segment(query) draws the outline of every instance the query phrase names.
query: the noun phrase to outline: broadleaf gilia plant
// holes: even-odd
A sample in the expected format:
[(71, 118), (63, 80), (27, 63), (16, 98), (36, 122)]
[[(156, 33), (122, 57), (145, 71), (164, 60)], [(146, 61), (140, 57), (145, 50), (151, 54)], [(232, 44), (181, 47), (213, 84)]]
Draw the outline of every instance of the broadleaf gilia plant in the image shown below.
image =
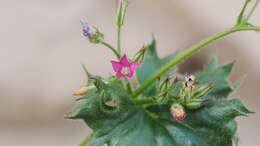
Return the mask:
[[(129, 58), (127, 54), (122, 54), (121, 45), (121, 30), (123, 26), (127, 7), (128, 4), (126, 0), (120, 0), (117, 12), (117, 17), (116, 22), (118, 31), (117, 44), (116, 48), (106, 42), (103, 34), (95, 27), (90, 25), (85, 21), (81, 21), (83, 29), (83, 35), (88, 38), (91, 43), (101, 44), (110, 49), (115, 55), (116, 59), (111, 60), (111, 66), (115, 73), (113, 77), (105, 78), (93, 75), (83, 66), (88, 80), (87, 84), (74, 93), (75, 96), (80, 96), (71, 114), (65, 117), (71, 119), (82, 119), (94, 131), (82, 142), (81, 146), (102, 146), (106, 144), (109, 146), (231, 146), (235, 143), (236, 135), (237, 125), (234, 119), (239, 116), (246, 116), (252, 112), (247, 109), (239, 99), (228, 99), (229, 94), (234, 90), (228, 79), (234, 63), (219, 65), (215, 56), (211, 61), (203, 70), (194, 75), (182, 75), (176, 71), (179, 64), (209, 44), (225, 37), (230, 34), (241, 31), (260, 31), (260, 27), (253, 25), (249, 21), (260, 0), (252, 1), (246, 0), (242, 9), (234, 26), (222, 32), (214, 34), (182, 52), (171, 55), (165, 58), (158, 58), (155, 39), (149, 44), (138, 51), (133, 58)], [(253, 5), (249, 9), (249, 3)]]

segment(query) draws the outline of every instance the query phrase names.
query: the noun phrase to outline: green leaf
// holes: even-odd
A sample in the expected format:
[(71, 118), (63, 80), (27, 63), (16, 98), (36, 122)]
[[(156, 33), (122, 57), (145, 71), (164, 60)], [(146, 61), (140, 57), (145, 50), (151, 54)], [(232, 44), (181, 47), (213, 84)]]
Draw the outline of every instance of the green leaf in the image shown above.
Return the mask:
[(192, 120), (197, 119), (194, 121), (190, 121), (194, 124), (202, 125), (206, 125), (218, 127), (224, 124), (238, 116), (245, 116), (250, 113), (253, 113), (247, 109), (238, 99), (234, 99), (232, 100), (213, 100), (209, 102), (206, 106), (199, 110), (193, 111), (192, 111), (190, 116), (188, 116), (188, 118), (192, 118)]
[[(183, 121), (177, 121), (172, 118), (169, 111), (169, 106), (160, 107), (156, 106), (155, 110), (135, 106), (132, 102), (129, 96), (118, 81), (115, 80), (106, 84), (102, 90), (94, 90), (78, 101), (71, 115), (66, 118), (75, 119), (83, 119), (94, 132), (82, 143), (86, 146), (103, 146), (104, 144), (108, 144), (108, 146), (223, 146), (232, 146), (232, 140), (236, 131), (236, 123), (234, 122), (234, 118), (241, 115), (245, 115), (251, 112), (238, 100), (212, 100), (204, 107), (197, 110), (187, 110), (187, 118)], [(115, 99), (118, 103), (116, 108), (110, 108), (106, 106), (105, 102), (111, 99)]]
[[(161, 59), (158, 56), (156, 49), (156, 40), (153, 38), (152, 42), (147, 46), (147, 48), (144, 59), (143, 63), (140, 66), (137, 70), (136, 73), (137, 77), (139, 82), (142, 83), (153, 74), (157, 71), (165, 64), (171, 59), (176, 56), (176, 53), (173, 54)], [(150, 95), (154, 95), (156, 92), (155, 83), (149, 86), (151, 87), (143, 94), (147, 96)]]
[(220, 66), (218, 65), (216, 57), (213, 57), (210, 63), (205, 67), (203, 71), (197, 74), (196, 76), (200, 84), (214, 83), (213, 84), (214, 88), (210, 91), (209, 95), (224, 97), (225, 97), (230, 93), (233, 91), (233, 87), (230, 84), (228, 79), (233, 67), (234, 63), (234, 62)]

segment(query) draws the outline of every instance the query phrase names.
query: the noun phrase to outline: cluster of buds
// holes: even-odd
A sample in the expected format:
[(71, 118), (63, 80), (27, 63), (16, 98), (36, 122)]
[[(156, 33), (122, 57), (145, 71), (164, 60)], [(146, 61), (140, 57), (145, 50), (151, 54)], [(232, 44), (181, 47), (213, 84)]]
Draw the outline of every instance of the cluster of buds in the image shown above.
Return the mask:
[(103, 33), (102, 33), (98, 30), (99, 29), (93, 26), (90, 26), (86, 21), (82, 20), (80, 21), (82, 26), (83, 35), (88, 38), (90, 42), (96, 44), (101, 43), (104, 39), (104, 37)]
[(176, 100), (178, 102), (174, 102), (172, 105), (170, 110), (173, 117), (174, 118), (179, 121), (184, 119), (186, 116), (185, 110), (184, 108), (192, 110), (197, 109), (203, 106), (207, 100), (207, 98), (206, 96), (213, 87), (213, 84), (211, 83), (204, 85), (195, 86), (197, 83), (197, 81), (194, 75), (188, 75), (190, 76), (185, 76), (185, 77), (181, 91), (179, 94), (179, 96), (180, 98)]
[(164, 79), (161, 81), (160, 82), (158, 86), (158, 91), (159, 89), (160, 93), (155, 99), (156, 99), (158, 103), (163, 104), (167, 102), (168, 101), (169, 93), (170, 89), (171, 89), (176, 85), (177, 77), (173, 75), (169, 75), (171, 76), (168, 76)]

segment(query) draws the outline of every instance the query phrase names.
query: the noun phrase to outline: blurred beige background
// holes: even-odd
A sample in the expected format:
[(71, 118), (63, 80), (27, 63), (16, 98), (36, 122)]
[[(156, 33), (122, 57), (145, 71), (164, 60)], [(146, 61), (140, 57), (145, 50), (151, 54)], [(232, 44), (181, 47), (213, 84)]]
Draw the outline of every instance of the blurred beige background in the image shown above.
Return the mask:
[[(91, 72), (105, 76), (112, 72), (109, 61), (112, 57), (111, 52), (101, 46), (91, 45), (81, 34), (79, 20), (85, 18), (91, 23), (98, 26), (106, 35), (106, 39), (115, 44), (115, 29), (114, 18), (116, 2), (112, 0), (0, 0), (0, 16), (1, 20), (0, 27), (0, 100), (0, 146), (73, 146), (78, 145), (89, 131), (83, 122), (77, 121), (64, 120), (63, 115), (70, 110), (74, 103), (74, 99), (70, 93), (84, 83), (85, 79), (80, 64), (84, 62)], [(151, 34), (154, 33), (158, 41), (159, 54), (162, 56), (180, 49), (184, 49), (209, 35), (222, 30), (234, 24), (237, 15), (244, 0), (202, 0), (198, 1), (190, 0), (130, 0), (130, 4), (126, 24), (123, 33), (123, 45), (125, 52), (132, 54), (145, 43), (151, 39)], [(260, 131), (260, 98), (259, 94), (260, 80), (260, 33), (247, 32), (235, 34), (222, 41), (216, 43), (207, 49), (202, 51), (184, 64), (182, 68), (183, 72), (193, 71), (202, 67), (209, 59), (212, 53), (217, 54), (222, 63), (235, 60), (237, 64), (232, 75), (232, 81), (237, 81), (241, 76), (248, 75), (241, 89), (234, 96), (242, 99), (248, 107), (258, 112), (247, 118), (239, 118), (239, 133), (241, 146), (258, 146)], [(260, 7), (253, 18), (255, 23), (260, 24)]]

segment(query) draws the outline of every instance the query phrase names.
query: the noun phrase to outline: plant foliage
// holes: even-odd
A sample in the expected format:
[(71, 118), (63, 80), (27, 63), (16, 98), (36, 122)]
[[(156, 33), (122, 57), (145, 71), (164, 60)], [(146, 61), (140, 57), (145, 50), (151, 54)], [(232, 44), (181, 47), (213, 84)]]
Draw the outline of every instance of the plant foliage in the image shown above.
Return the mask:
[[(86, 140), (83, 145), (90, 146), (101, 146), (105, 144), (109, 146), (227, 146), (232, 145), (232, 141), (236, 133), (237, 125), (233, 118), (240, 116), (246, 116), (250, 111), (237, 99), (228, 99), (227, 96), (232, 90), (232, 88), (228, 81), (228, 77), (233, 66), (233, 63), (221, 66), (217, 62), (215, 57), (204, 69), (196, 75), (199, 82), (198, 86), (211, 82), (215, 85), (207, 94), (199, 98), (202, 99), (206, 97), (207, 101), (204, 105), (196, 109), (192, 110), (187, 109), (187, 118), (182, 121), (176, 121), (170, 114), (169, 109), (171, 102), (162, 105), (140, 106), (135, 105), (134, 98), (123, 87), (120, 81), (115, 78), (108, 79), (106, 84), (100, 77), (88, 77), (90, 81), (97, 87), (90, 91), (78, 101), (72, 113), (67, 118), (84, 120), (91, 129), (93, 129), (93, 133)], [(144, 65), (140, 67), (137, 74), (140, 81), (146, 78), (158, 68), (162, 62), (158, 57), (155, 50), (153, 41), (149, 48), (149, 50), (145, 57)], [(153, 95), (159, 94), (154, 85), (148, 90), (153, 90)], [(150, 96), (141, 96), (142, 99), (155, 99)], [(179, 88), (174, 88), (172, 92), (181, 92)], [(106, 104), (113, 101), (113, 105)]]
[[(209, 64), (204, 67), (204, 69), (194, 75), (183, 75), (179, 73), (177, 69), (179, 64), (209, 44), (230, 34), (241, 31), (260, 31), (260, 27), (252, 24), (249, 21), (257, 6), (260, 0), (246, 0), (234, 26), (222, 32), (214, 34), (191, 47), (181, 52), (175, 53), (164, 58), (159, 58), (157, 52), (155, 39), (149, 44), (141, 49), (132, 59), (128, 59), (127, 54), (123, 55), (121, 51), (121, 29), (123, 28), (128, 4), (126, 0), (119, 0), (116, 20), (117, 28), (117, 48), (106, 42), (103, 34), (97, 27), (89, 25), (87, 21), (81, 21), (83, 34), (91, 43), (98, 44), (102, 44), (113, 52), (119, 61), (111, 61), (115, 75), (108, 78), (104, 78), (90, 74), (83, 65), (88, 80), (87, 84), (72, 94), (79, 97), (70, 115), (65, 117), (69, 119), (78, 119), (83, 120), (94, 131), (82, 142), (81, 146), (101, 146), (105, 145), (112, 146), (231, 146), (237, 142), (236, 134), (237, 126), (235, 118), (239, 116), (246, 116), (252, 112), (246, 108), (240, 100), (236, 99), (230, 99), (230, 93), (235, 89), (229, 81), (229, 77), (233, 67), (234, 62), (222, 65), (218, 64), (217, 58), (213, 57)], [(132, 77), (136, 71), (136, 81)], [(249, 8), (250, 3), (254, 6)]]

